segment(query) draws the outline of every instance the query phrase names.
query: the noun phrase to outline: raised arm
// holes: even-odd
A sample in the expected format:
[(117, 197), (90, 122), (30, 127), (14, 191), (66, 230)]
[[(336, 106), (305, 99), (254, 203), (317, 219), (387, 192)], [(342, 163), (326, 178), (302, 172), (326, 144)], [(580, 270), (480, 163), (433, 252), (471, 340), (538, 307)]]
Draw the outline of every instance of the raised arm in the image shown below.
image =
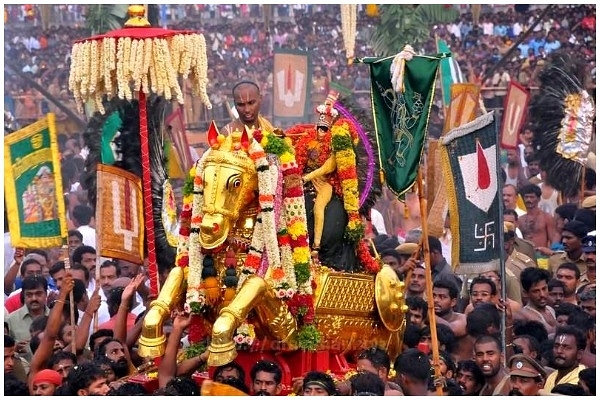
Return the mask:
[(101, 285), (96, 285), (95, 289), (89, 301), (83, 316), (79, 325), (76, 331), (76, 348), (77, 352), (83, 351), (88, 344), (88, 341), (91, 323), (92, 323), (94, 314), (99, 308), (101, 303), (101, 299), (98, 292)]
[(114, 337), (120, 340), (125, 344), (127, 340), (127, 318), (130, 311), (130, 305), (140, 284), (142, 283), (145, 278), (143, 274), (139, 274), (130, 281), (130, 282), (124, 289), (121, 296), (121, 302), (118, 309), (115, 321), (114, 333)]
[(9, 269), (4, 277), (4, 292), (7, 296), (11, 294), (14, 289), (14, 283), (19, 272), (21, 263), (22, 263), (24, 255), (24, 248), (16, 248), (15, 250), (14, 259), (9, 268)]
[(30, 366), (30, 371), (28, 377), (28, 386), (31, 393), (33, 393), (33, 378), (37, 373), (45, 368), (45, 363), (52, 357), (55, 341), (58, 336), (62, 320), (63, 308), (70, 293), (74, 286), (74, 281), (69, 271), (64, 277), (59, 294), (54, 306), (49, 313), (48, 320), (43, 336), (40, 341), (40, 345), (33, 356)]

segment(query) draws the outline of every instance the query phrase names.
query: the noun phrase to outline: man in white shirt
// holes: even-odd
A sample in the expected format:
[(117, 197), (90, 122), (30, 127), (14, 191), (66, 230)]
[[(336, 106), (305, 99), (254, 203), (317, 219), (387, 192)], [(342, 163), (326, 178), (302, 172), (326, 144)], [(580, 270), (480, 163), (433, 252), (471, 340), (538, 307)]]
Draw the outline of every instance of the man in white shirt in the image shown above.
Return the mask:
[(371, 219), (371, 223), (373, 227), (377, 232), (380, 235), (387, 235), (387, 232), (385, 226), (384, 220), (382, 214), (374, 208), (371, 208), (371, 212), (370, 215)]
[(96, 233), (95, 229), (89, 226), (91, 219), (93, 216), (93, 211), (91, 207), (84, 205), (78, 205), (73, 208), (72, 217), (72, 221), (76, 228), (83, 236), (83, 244), (92, 247), (96, 250)]
[(502, 190), (503, 205), (505, 209), (511, 209), (516, 211), (519, 217), (527, 213), (523, 210), (517, 206), (517, 202), (518, 196), (517, 189), (514, 185), (510, 184), (505, 184)]

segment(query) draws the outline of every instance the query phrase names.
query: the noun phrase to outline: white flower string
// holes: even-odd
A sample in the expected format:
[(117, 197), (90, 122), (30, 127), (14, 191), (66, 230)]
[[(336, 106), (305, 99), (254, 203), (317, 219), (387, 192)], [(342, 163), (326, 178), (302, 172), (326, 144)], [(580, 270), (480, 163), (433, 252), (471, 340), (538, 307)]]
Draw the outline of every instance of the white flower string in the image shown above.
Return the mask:
[(167, 38), (155, 38), (137, 39), (129, 37), (96, 39), (75, 43), (72, 48), (69, 81), (69, 89), (73, 94), (79, 111), (83, 113), (83, 105), (93, 99), (92, 109), (105, 113), (100, 100), (104, 96), (111, 98), (116, 96), (131, 101), (135, 92), (142, 90), (146, 95), (152, 92), (169, 100), (173, 99), (183, 105), (184, 96), (178, 81), (178, 75), (190, 80), (193, 94), (198, 97), (208, 109), (213, 108), (207, 93), (208, 77), (208, 61), (206, 53), (206, 41), (202, 34), (181, 33)]
[(357, 24), (357, 4), (340, 4), (341, 21), (342, 33), (345, 51), (346, 51), (346, 57), (350, 60), (354, 58), (354, 52), (357, 30), (356, 26)]
[(411, 60), (416, 54), (412, 46), (407, 44), (401, 52), (396, 55), (390, 67), (390, 73), (392, 86), (394, 90), (398, 93), (404, 93), (404, 77), (405, 63)]
[(180, 235), (177, 253), (179, 257), (183, 257), (188, 256), (188, 275), (187, 280), (188, 284), (186, 298), (186, 305), (191, 308), (191, 303), (197, 303), (200, 307), (204, 306), (206, 299), (205, 291), (200, 288), (202, 281), (201, 276), (202, 272), (204, 255), (202, 254), (199, 242), (200, 218), (204, 201), (202, 176), (203, 178), (204, 161), (211, 151), (210, 149), (203, 154), (202, 159), (196, 162), (195, 168), (192, 169), (194, 175), (193, 198), (191, 206), (191, 220), (189, 236)]

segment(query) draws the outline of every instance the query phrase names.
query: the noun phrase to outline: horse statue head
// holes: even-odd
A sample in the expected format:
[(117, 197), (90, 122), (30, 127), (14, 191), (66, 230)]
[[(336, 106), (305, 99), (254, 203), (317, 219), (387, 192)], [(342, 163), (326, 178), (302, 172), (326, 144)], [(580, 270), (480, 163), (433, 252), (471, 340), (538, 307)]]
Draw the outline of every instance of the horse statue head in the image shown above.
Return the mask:
[(211, 148), (203, 159), (203, 174), (202, 178), (203, 188), (202, 220), (200, 226), (200, 235), (199, 240), (202, 247), (209, 250), (214, 249), (222, 245), (226, 240), (242, 211), (256, 206), (258, 187), (257, 173), (255, 165), (248, 153), (251, 138), (244, 128), (243, 132), (235, 131), (226, 137), (219, 134), (213, 121), (209, 129), (208, 140)]

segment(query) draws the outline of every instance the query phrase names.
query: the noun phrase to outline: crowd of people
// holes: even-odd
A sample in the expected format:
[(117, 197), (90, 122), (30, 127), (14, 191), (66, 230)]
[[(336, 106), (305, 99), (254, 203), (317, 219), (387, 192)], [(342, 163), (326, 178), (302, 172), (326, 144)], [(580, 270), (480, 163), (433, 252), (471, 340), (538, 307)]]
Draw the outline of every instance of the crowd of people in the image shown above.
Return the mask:
[[(505, 289), (499, 264), (474, 276), (456, 275), (450, 266), (452, 234), (448, 228), (441, 237), (423, 237), (429, 244), (436, 330), (432, 336), (426, 289), (426, 270), (421, 257), (414, 255), (422, 236), (417, 196), (410, 192), (402, 203), (385, 191), (375, 208), (369, 233), (382, 261), (392, 267), (407, 286), (407, 321), (401, 354), (393, 361), (383, 348), (372, 347), (351, 355), (357, 373), (342, 379), (317, 370), (295, 378), (291, 390), (298, 395), (434, 395), (439, 386), (446, 395), (595, 395), (596, 231), (595, 167), (587, 169), (585, 191), (565, 195), (548, 186), (532, 145), (532, 132), (526, 125), (521, 133), (519, 149), (507, 151), (503, 165), (504, 241)], [(149, 395), (143, 385), (126, 379), (144, 368), (146, 361), (137, 354), (143, 319), (150, 301), (147, 268), (121, 259), (105, 259), (97, 268), (96, 226), (92, 207), (79, 181), (87, 154), (80, 132), (66, 123), (59, 127), (62, 168), (68, 224), (69, 272), (58, 249), (21, 249), (12, 247), (5, 216), (5, 363), (5, 395)], [(322, 68), (322, 79), (339, 83), (359, 93), (369, 88), (367, 71), (346, 65), (337, 16), (327, 12), (311, 15), (298, 9), (292, 22), (275, 22), (269, 41), (257, 20), (234, 20), (224, 25), (202, 25), (198, 20), (175, 21), (168, 27), (201, 29), (209, 42), (210, 94), (226, 101), (234, 84), (247, 79), (263, 84), (250, 94), (254, 100), (251, 119), (269, 115), (269, 91), (273, 46), (311, 50), (313, 66)], [(85, 28), (52, 28), (48, 31), (32, 28), (6, 29), (5, 55), (49, 90), (70, 101), (67, 89), (70, 42), (89, 35)], [(538, 10), (522, 14), (514, 12), (482, 14), (479, 27), (472, 28), (472, 14), (463, 14), (457, 23), (431, 29), (457, 48), (457, 58), (476, 79), (484, 65), (492, 66), (503, 55), (499, 46), (518, 39)], [(523, 65), (533, 66), (544, 60), (544, 53), (556, 50), (555, 37), (564, 48), (595, 57), (595, 38), (587, 19), (595, 7), (555, 7), (527, 45), (510, 63), (509, 76), (520, 76)], [(190, 315), (180, 310), (164, 323), (169, 338), (158, 371), (158, 395), (200, 395), (200, 388), (191, 373), (206, 366), (208, 352), (196, 354), (179, 363), (182, 351), (189, 346)], [(259, 361), (248, 371), (235, 361), (213, 370), (211, 379), (252, 395), (281, 395), (283, 368), (273, 361)], [(12, 97), (15, 112), (25, 92), (39, 100), (39, 94), (19, 80), (10, 78), (5, 85), (5, 111)], [(357, 56), (369, 55), (365, 29), (376, 20), (360, 13)], [(432, 377), (433, 346), (440, 348), (440, 376)], [(40, 118), (31, 111), (20, 123)], [(435, 53), (433, 41), (423, 50)], [(487, 105), (493, 108), (498, 105), (495, 98)], [(538, 45), (543, 38), (550, 45)]]
[[(368, 69), (364, 64), (348, 65), (342, 37), (339, 9), (333, 6), (288, 7), (276, 13), (282, 17), (271, 19), (267, 31), (261, 9), (255, 6), (242, 10), (234, 7), (230, 15), (240, 15), (233, 18), (215, 18), (216, 8), (200, 9), (191, 6), (170, 8), (163, 26), (173, 29), (188, 29), (200, 31), (205, 35), (208, 47), (209, 89), (213, 110), (207, 110), (193, 97), (186, 106), (186, 123), (190, 129), (206, 128), (211, 119), (225, 123), (229, 118), (228, 109), (232, 84), (240, 79), (250, 79), (261, 83), (264, 97), (262, 114), (272, 114), (273, 51), (282, 48), (308, 51), (314, 72), (312, 94), (316, 101), (326, 95), (332, 82), (355, 92), (356, 102), (368, 108), (370, 84)], [(452, 24), (432, 26), (430, 39), (419, 50), (427, 54), (437, 53), (435, 35), (447, 41), (467, 80), (483, 85), (482, 94), (486, 107), (501, 110), (508, 82), (512, 79), (533, 90), (537, 87), (536, 76), (547, 55), (559, 49), (585, 56), (589, 63), (590, 88), (595, 87), (595, 7), (591, 5), (554, 6), (526, 38), (522, 38), (544, 9), (534, 7), (522, 13), (512, 8), (499, 12), (491, 10), (478, 16), (479, 24), (474, 24), (472, 12), (465, 12)], [(12, 25), (5, 25), (5, 60), (34, 79), (72, 110), (76, 110), (68, 89), (69, 58), (72, 42), (91, 35), (84, 25), (53, 25), (44, 30), (40, 24)], [(12, 74), (5, 79), (5, 108), (23, 125), (35, 120), (48, 111), (56, 112), (60, 121), (69, 119), (64, 113), (24, 80)], [(358, 15), (355, 57), (373, 56), (368, 37), (378, 17), (368, 15), (363, 5)], [(519, 45), (494, 72), (484, 81), (487, 72), (497, 64), (518, 40)], [(77, 127), (72, 124), (62, 127), (68, 135), (76, 133)], [(81, 11), (72, 11), (70, 19), (80, 20)], [(229, 15), (227, 10), (219, 10), (218, 15)]]

